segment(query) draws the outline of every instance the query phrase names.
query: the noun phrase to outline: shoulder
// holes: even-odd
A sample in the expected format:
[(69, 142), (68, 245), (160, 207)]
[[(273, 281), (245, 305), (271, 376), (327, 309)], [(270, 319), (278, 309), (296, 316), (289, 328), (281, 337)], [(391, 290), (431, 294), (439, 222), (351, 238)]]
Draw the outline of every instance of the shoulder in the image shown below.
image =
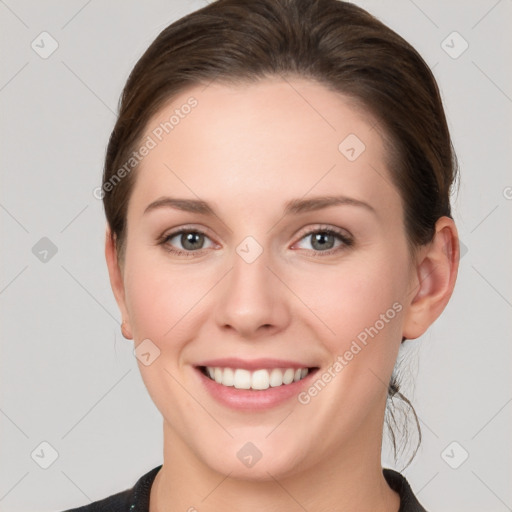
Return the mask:
[(400, 495), (400, 508), (398, 512), (427, 512), (425, 508), (418, 501), (405, 477), (395, 470), (384, 468), (383, 471), (384, 476), (390, 487)]
[(149, 499), (151, 486), (158, 472), (162, 465), (154, 468), (139, 478), (135, 484), (130, 488), (105, 498), (77, 508), (68, 509), (61, 512), (149, 512)]
[(130, 505), (129, 506), (130, 496), (133, 490), (129, 489), (124, 491), (123, 491), (105, 498), (77, 508), (74, 508), (63, 511), (64, 512), (125, 512), (129, 511)]

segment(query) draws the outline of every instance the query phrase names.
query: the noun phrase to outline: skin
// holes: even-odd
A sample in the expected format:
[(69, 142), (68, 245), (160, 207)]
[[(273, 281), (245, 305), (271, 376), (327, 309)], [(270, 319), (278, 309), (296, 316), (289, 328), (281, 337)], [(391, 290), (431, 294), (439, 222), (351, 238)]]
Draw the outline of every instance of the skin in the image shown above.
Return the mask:
[[(148, 392), (163, 416), (164, 462), (151, 489), (150, 511), (199, 510), (295, 511), (348, 510), (399, 511), (399, 498), (383, 477), (381, 463), (382, 435), (387, 389), (403, 335), (410, 340), (419, 337), (442, 312), (452, 293), (458, 268), (459, 252), (456, 226), (447, 216), (437, 220), (435, 239), (412, 255), (408, 252), (401, 199), (385, 165), (386, 146), (373, 119), (356, 109), (342, 96), (306, 79), (273, 79), (246, 86), (211, 85), (191, 88), (174, 98), (149, 122), (146, 135), (194, 95), (199, 104), (141, 162), (127, 212), (127, 242), (125, 260), (120, 264), (107, 226), (106, 256), (112, 288), (123, 318), (125, 336), (134, 339), (135, 347), (148, 338), (161, 352), (148, 367), (137, 361)], [(268, 411), (235, 411), (216, 402), (203, 388), (192, 366), (203, 360), (231, 356), (246, 359), (269, 357), (302, 361), (325, 372), (363, 330), (376, 322), (396, 302), (403, 307), (306, 406), (294, 398)], [(284, 204), (291, 199), (340, 194), (369, 204), (374, 210), (347, 204), (283, 216)], [(211, 216), (164, 207), (144, 214), (145, 207), (163, 196), (205, 200), (217, 213)], [(166, 249), (186, 250), (179, 235), (159, 246), (159, 238), (184, 226), (207, 232), (202, 248), (190, 257), (173, 254)], [(334, 253), (325, 256), (310, 234), (329, 226), (353, 237), (353, 246), (328, 238)], [(337, 147), (351, 132), (364, 142), (366, 149), (355, 161), (349, 161)], [(264, 251), (253, 263), (247, 263), (235, 250), (247, 236), (252, 236)], [(249, 441), (258, 447), (263, 457), (249, 469), (235, 455)]]

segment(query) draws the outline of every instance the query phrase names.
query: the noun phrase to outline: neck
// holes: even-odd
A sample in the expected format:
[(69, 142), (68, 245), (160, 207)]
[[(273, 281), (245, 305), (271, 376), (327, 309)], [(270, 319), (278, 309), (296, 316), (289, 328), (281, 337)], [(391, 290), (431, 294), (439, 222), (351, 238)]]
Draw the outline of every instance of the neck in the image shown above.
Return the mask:
[(375, 512), (398, 512), (400, 505), (399, 495), (389, 487), (383, 475), (381, 463), (382, 421), (378, 421), (366, 422), (366, 428), (359, 430), (356, 439), (351, 438), (349, 444), (345, 444), (317, 464), (282, 478), (269, 475), (268, 479), (259, 481), (238, 479), (214, 471), (200, 460), (164, 420), (164, 462), (152, 486), (150, 498), (150, 512), (167, 512), (182, 511), (195, 512), (234, 511), (243, 510), (249, 512), (303, 511), (313, 512), (325, 510), (350, 511), (357, 510), (371, 510)]

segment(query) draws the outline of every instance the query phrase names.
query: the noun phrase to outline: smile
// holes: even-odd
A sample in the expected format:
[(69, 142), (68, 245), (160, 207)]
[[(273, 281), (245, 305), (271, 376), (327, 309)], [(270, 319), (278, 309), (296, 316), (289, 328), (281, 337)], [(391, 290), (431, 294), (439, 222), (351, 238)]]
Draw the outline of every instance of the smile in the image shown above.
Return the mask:
[(250, 411), (264, 411), (296, 399), (298, 395), (305, 387), (309, 385), (319, 369), (319, 365), (311, 366), (306, 362), (306, 357), (301, 361), (286, 359), (268, 358), (248, 359), (233, 357), (226, 357), (200, 361), (193, 365), (195, 375), (199, 378), (199, 383), (216, 402), (233, 410)]
[(282, 368), (260, 369), (253, 371), (241, 368), (219, 367), (206, 366), (200, 368), (203, 374), (223, 386), (246, 390), (265, 390), (271, 387), (276, 387), (285, 386), (303, 379), (309, 374), (309, 368)]

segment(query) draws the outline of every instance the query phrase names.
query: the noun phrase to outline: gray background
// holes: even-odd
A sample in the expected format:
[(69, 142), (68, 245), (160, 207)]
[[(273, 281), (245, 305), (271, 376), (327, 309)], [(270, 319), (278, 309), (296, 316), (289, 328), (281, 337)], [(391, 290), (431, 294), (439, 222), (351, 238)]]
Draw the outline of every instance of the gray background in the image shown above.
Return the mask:
[[(120, 337), (120, 316), (110, 288), (103, 251), (105, 221), (101, 202), (93, 197), (93, 189), (101, 184), (102, 160), (122, 87), (137, 59), (165, 25), (204, 5), (204, 1), (0, 1), (2, 55), (0, 77), (2, 181), (0, 203), (2, 254), (0, 282), (1, 342), (0, 422), (1, 428), (0, 510), (6, 511), (54, 511), (91, 502), (132, 486), (139, 476), (162, 462), (161, 416), (146, 392), (133, 355), (133, 342)], [(422, 449), (404, 473), (421, 502), (432, 511), (512, 511), (511, 372), (512, 285), (510, 266), (512, 247), (511, 213), (512, 209), (511, 141), (512, 97), (511, 35), (512, 0), (444, 1), (408, 0), (386, 1), (356, 1), (390, 26), (414, 45), (433, 69), (440, 86), (461, 168), (460, 191), (454, 198), (454, 214), (464, 249), (454, 296), (442, 316), (421, 339), (408, 342), (403, 358), (410, 386), (405, 389), (417, 409), (423, 433)], [(45, 60), (30, 46), (46, 30), (58, 43), (58, 49)], [(41, 467), (52, 453), (42, 442), (50, 443), (59, 456), (46, 470)], [(459, 36), (447, 38), (455, 30), (470, 46), (455, 58), (465, 44)], [(41, 253), (48, 245), (49, 238), (58, 252)], [(386, 453), (382, 463), (393, 468)]]

